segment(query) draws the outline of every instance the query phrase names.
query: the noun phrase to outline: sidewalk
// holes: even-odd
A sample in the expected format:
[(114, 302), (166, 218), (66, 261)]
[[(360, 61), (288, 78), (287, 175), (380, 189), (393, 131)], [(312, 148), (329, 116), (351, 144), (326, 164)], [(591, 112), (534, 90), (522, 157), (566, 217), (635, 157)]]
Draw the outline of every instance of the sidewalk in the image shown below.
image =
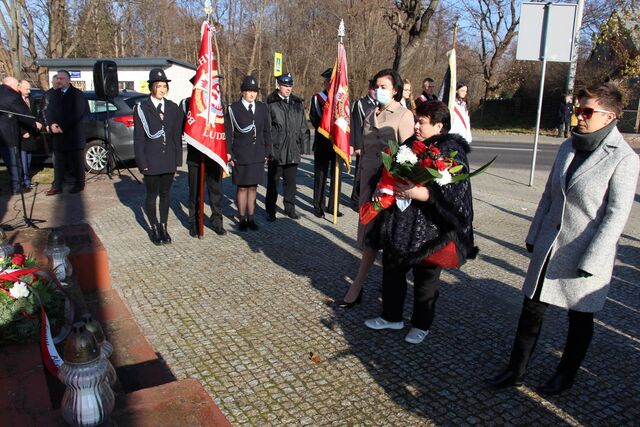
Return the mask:
[[(473, 132), (473, 142), (498, 142), (521, 143), (527, 143), (533, 145), (534, 139), (534, 134), (502, 134), (490, 133), (490, 131), (482, 131)], [(636, 149), (640, 149), (640, 134), (630, 134), (626, 133), (622, 135), (632, 148)], [(539, 144), (548, 144), (559, 145), (566, 139), (543, 135), (539, 135)]]
[[(198, 378), (233, 425), (461, 425), (478, 424), (595, 425), (635, 425), (640, 417), (640, 378), (638, 352), (640, 340), (640, 200), (638, 196), (620, 245), (619, 258), (607, 306), (598, 314), (594, 340), (574, 388), (559, 397), (546, 399), (534, 392), (553, 372), (563, 347), (567, 323), (565, 312), (551, 307), (523, 388), (494, 391), (481, 382), (506, 364), (522, 299), (519, 292), (528, 259), (522, 243), (542, 189), (526, 187), (527, 173), (494, 169), (474, 179), (475, 232), (481, 255), (458, 271), (444, 273), (437, 315), (430, 336), (418, 347), (403, 342), (405, 331), (368, 331), (362, 321), (380, 314), (381, 266), (376, 264), (367, 282), (362, 304), (351, 310), (341, 310), (331, 303), (341, 298), (356, 272), (360, 253), (355, 247), (357, 214), (344, 206), (337, 226), (312, 215), (312, 159), (307, 156), (299, 169), (298, 208), (303, 218), (295, 222), (279, 212), (275, 223), (267, 223), (263, 217), (264, 187), (259, 187), (258, 212), (259, 232), (240, 233), (231, 217), (234, 189), (229, 179), (225, 181), (225, 225), (228, 235), (220, 237), (207, 228), (203, 240), (189, 238), (186, 227), (187, 179), (183, 167), (174, 186), (169, 225), (174, 244), (158, 247), (151, 244), (142, 226), (144, 189), (127, 175), (110, 180), (104, 175), (90, 182), (83, 194), (46, 197), (39, 188), (33, 217), (47, 220), (43, 227), (82, 220), (91, 223), (109, 253), (112, 285), (120, 293), (142, 330), (177, 379)], [(2, 222), (18, 215), (19, 198), (10, 198)], [(409, 322), (412, 302), (408, 296), (404, 315)], [(351, 194), (351, 179), (344, 180), (343, 194)], [(309, 360), (310, 352), (318, 353), (319, 363)], [(548, 171), (539, 171), (542, 183)]]

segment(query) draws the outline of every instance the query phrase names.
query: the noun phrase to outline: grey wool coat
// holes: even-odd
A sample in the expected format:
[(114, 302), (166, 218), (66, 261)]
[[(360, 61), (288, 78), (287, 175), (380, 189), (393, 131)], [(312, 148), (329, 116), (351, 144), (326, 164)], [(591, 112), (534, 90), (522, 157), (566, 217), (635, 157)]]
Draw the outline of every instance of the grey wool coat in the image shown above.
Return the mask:
[[(560, 147), (540, 202), (531, 224), (526, 243), (533, 245), (534, 249), (523, 287), (526, 297), (533, 298), (546, 257), (551, 253), (542, 286), (540, 301), (557, 306), (582, 312), (596, 312), (603, 308), (608, 291), (616, 254), (617, 243), (626, 223), (635, 197), (636, 185), (640, 168), (640, 159), (625, 141), (615, 126), (599, 146), (574, 173), (569, 183), (565, 182), (566, 173), (575, 153), (571, 139), (566, 140)], [(578, 277), (578, 268), (593, 275), (588, 278)]]

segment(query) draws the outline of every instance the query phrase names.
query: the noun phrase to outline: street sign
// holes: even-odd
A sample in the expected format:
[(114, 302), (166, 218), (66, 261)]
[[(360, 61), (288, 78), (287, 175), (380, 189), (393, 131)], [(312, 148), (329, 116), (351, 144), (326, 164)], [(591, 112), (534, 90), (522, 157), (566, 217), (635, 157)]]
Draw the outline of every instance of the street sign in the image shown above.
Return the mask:
[(274, 58), (274, 77), (277, 77), (282, 75), (282, 63), (283, 59), (282, 57), (282, 53), (276, 52), (275, 51)]
[[(577, 5), (566, 3), (544, 3), (539, 2), (535, 3), (521, 3), (520, 23), (517, 46), (516, 59), (520, 60), (541, 61), (545, 42), (547, 42), (547, 53), (546, 58), (547, 62), (571, 62), (574, 39), (574, 26), (577, 14)], [(548, 35), (546, 41), (544, 35), (544, 25), (545, 9), (549, 6), (547, 26)]]

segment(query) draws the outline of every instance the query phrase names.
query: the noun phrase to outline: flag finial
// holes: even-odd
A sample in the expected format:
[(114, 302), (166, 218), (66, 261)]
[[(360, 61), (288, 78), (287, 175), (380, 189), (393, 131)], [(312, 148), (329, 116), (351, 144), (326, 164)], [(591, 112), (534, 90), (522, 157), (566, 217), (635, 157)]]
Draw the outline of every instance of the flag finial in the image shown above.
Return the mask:
[(341, 19), (339, 26), (338, 32), (338, 36), (341, 41), (345, 36), (345, 27), (343, 19)]
[(204, 10), (207, 15), (207, 20), (209, 20), (209, 18), (213, 10), (211, 4), (211, 0), (205, 0), (204, 3)]

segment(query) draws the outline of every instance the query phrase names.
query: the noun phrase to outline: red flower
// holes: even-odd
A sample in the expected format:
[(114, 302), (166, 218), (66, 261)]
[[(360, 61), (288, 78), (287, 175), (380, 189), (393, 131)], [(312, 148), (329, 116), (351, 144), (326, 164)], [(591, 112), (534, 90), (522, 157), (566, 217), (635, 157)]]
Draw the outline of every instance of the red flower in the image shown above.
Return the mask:
[(426, 146), (423, 142), (416, 140), (412, 143), (411, 149), (416, 155), (420, 155), (426, 150)]
[(24, 263), (26, 258), (24, 254), (22, 254), (18, 253), (13, 256), (12, 261), (13, 264), (19, 266), (23, 266)]
[(431, 153), (436, 156), (440, 155), (440, 151), (435, 145), (431, 145), (430, 148)]
[(431, 158), (427, 157), (419, 162), (419, 166), (427, 168), (432, 168), (433, 166), (433, 161)]
[(440, 171), (444, 171), (447, 167), (447, 163), (442, 160), (439, 159), (435, 161), (435, 165), (439, 172)]

